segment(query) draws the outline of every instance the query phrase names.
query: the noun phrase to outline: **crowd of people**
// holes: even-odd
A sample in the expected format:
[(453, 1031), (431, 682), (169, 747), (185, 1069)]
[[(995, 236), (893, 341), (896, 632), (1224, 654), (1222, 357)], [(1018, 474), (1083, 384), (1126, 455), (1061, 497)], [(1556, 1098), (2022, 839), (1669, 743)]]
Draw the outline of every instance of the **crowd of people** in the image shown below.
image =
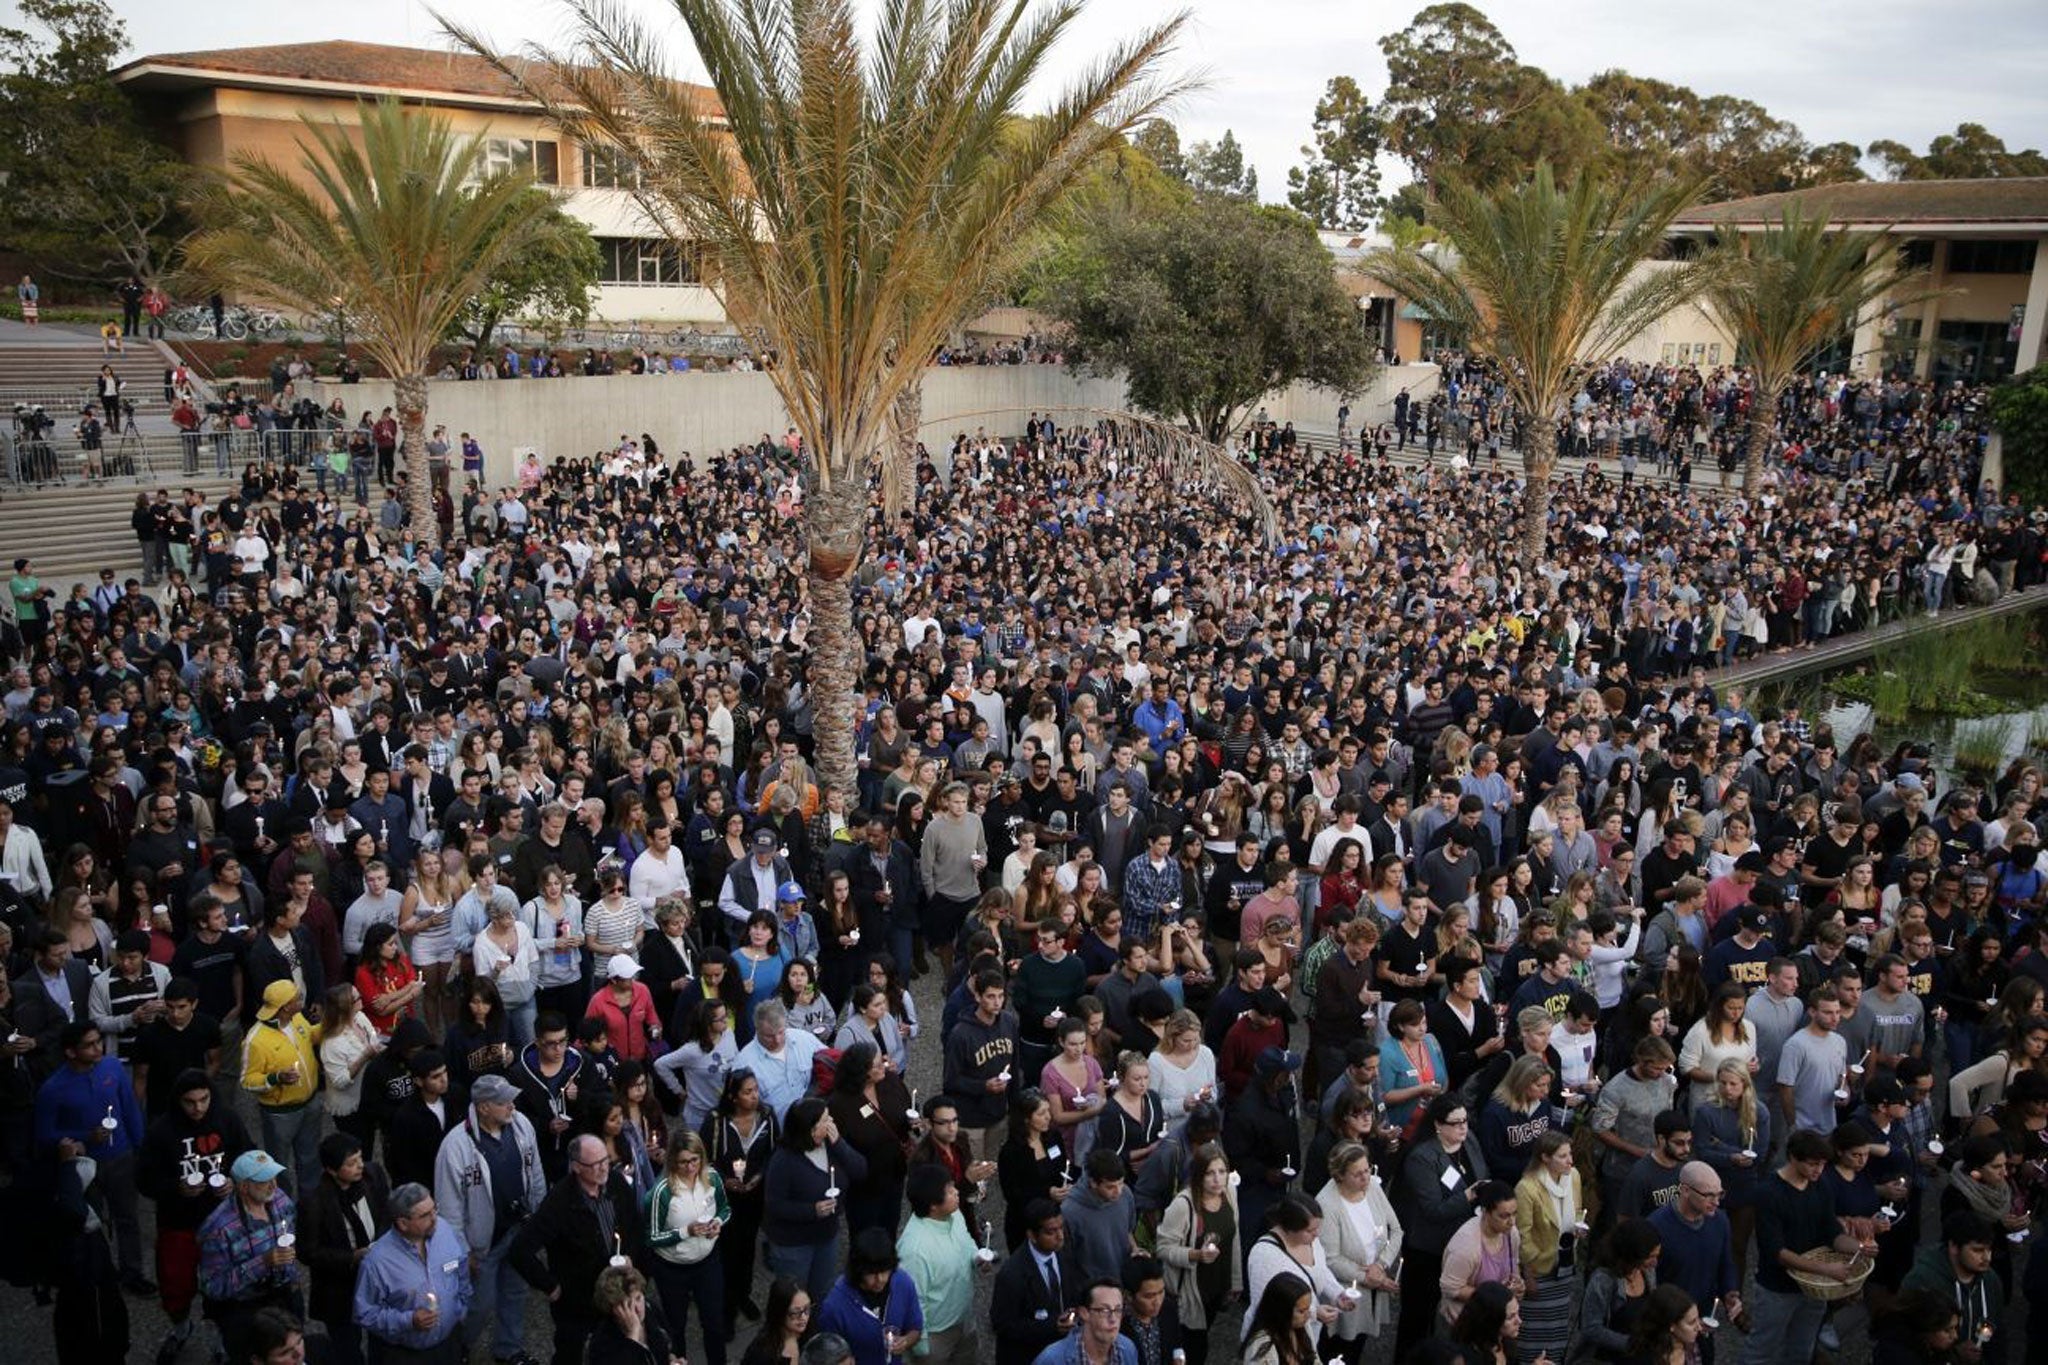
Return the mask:
[[(200, 537), (154, 590), (108, 581), (56, 605), (21, 560), (0, 762), (0, 1133), (8, 1277), (48, 1301), (60, 1361), (127, 1360), (130, 1298), (155, 1299), (168, 1326), (154, 1354), (244, 1360), (670, 1362), (694, 1329), (703, 1361), (1175, 1365), (1395, 1357), (1471, 1365), (1801, 1360), (1867, 1331), (1886, 1360), (2000, 1365), (2019, 1330), (2004, 1314), (2048, 1169), (2038, 768), (2021, 761), (1985, 790), (1788, 710), (1754, 712), (1706, 666), (1851, 629), (1913, 605), (2040, 580), (2039, 515), (1976, 487), (1957, 427), (1875, 423), (1876, 462), (1837, 478), (1783, 460), (1751, 501), (1590, 471), (1561, 485), (1544, 564), (1526, 574), (1505, 553), (1517, 488), (1481, 461), (1413, 468), (1258, 425), (1244, 453), (1276, 498), (1277, 543), (1186, 472), (1147, 466), (1112, 422), (1064, 430), (1035, 416), (1020, 436), (965, 435), (919, 473), (900, 520), (877, 507), (854, 593), (861, 664), (855, 791), (820, 784), (797, 456), (772, 440), (672, 466), (640, 441), (532, 467), (495, 494), (469, 478), (447, 554), (428, 555), (391, 512), (346, 508), (288, 464), (244, 495), (179, 508)], [(1587, 399), (1725, 409), (1726, 377), (1610, 368)], [(1784, 409), (1786, 438), (1828, 448), (1863, 411), (1818, 385)], [(1447, 366), (1446, 410), (1492, 402), (1484, 367)], [(1931, 566), (1959, 544), (1977, 546), (1982, 576)], [(1829, 1317), (1849, 1289), (1880, 1316)]]

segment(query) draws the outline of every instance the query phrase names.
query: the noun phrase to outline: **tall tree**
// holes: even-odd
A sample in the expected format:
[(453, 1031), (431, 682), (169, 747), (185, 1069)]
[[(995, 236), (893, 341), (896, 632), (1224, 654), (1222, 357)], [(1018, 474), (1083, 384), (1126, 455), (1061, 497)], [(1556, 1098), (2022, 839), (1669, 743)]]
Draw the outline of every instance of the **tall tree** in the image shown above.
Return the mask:
[(1615, 69), (1597, 74), (1573, 93), (1603, 129), (1602, 165), (1613, 174), (1705, 175), (1707, 199), (1732, 199), (1860, 178), (1861, 149), (1845, 142), (1811, 148), (1797, 126), (1774, 117), (1754, 102), (1721, 95), (1703, 97), (1687, 87)]
[(1905, 266), (1892, 238), (1880, 232), (1831, 231), (1825, 218), (1788, 212), (1775, 224), (1760, 231), (1721, 230), (1704, 274), (1703, 300), (1728, 331), (1750, 370), (1753, 385), (1743, 482), (1745, 492), (1752, 490), (1761, 472), (1782, 394), (1801, 370), (1820, 350), (1854, 327), (1860, 314), (1886, 298), (1900, 304), (1919, 275)]
[(1216, 143), (1196, 142), (1187, 149), (1184, 160), (1189, 184), (1199, 192), (1255, 203), (1258, 196), (1256, 168), (1248, 164), (1232, 130), (1226, 129)]
[(1151, 118), (1135, 129), (1130, 139), (1132, 145), (1147, 156), (1158, 169), (1171, 178), (1184, 184), (1188, 178), (1188, 171), (1178, 132), (1174, 124), (1164, 118)]
[(1288, 171), (1288, 202), (1323, 228), (1363, 231), (1379, 211), (1379, 173), (1375, 161), (1381, 142), (1380, 119), (1352, 77), (1340, 76), (1332, 78), (1315, 108), (1311, 143), (1300, 148), (1307, 164)]
[(128, 96), (108, 76), (126, 41), (124, 25), (104, 0), (19, 0), (17, 7), (26, 27), (0, 27), (0, 126), (15, 130), (0, 142), (0, 166), (7, 188), (0, 196), (0, 240), (50, 276), (100, 283), (128, 272), (156, 280), (183, 228), (180, 206), (189, 179), (181, 162), (144, 129)]
[(1371, 253), (1361, 268), (1463, 335), (1472, 350), (1498, 360), (1521, 423), (1524, 487), (1518, 557), (1533, 572), (1544, 554), (1558, 424), (1592, 364), (1612, 356), (1658, 319), (1694, 296), (1701, 284), (1698, 266), (1677, 263), (1644, 269), (1659, 252), (1669, 225), (1698, 197), (1697, 180), (1612, 184), (1584, 174), (1561, 188), (1547, 162), (1538, 162), (1532, 179), (1487, 193), (1446, 175), (1430, 218), (1443, 247), (1397, 246)]
[(1548, 158), (1561, 174), (1577, 168), (1599, 153), (1599, 129), (1587, 108), (1547, 74), (1520, 61), (1512, 45), (1479, 10), (1457, 0), (1426, 7), (1403, 29), (1380, 39), (1390, 78), (1382, 106), (1386, 144), (1432, 192), (1440, 174), (1451, 170), (1473, 185), (1487, 187), (1519, 181), (1538, 157)]
[(200, 280), (293, 313), (316, 318), (346, 307), (360, 329), (360, 345), (394, 380), (413, 536), (424, 545), (439, 543), (426, 450), (427, 382), (433, 349), (449, 335), (462, 312), (522, 246), (550, 204), (527, 192), (531, 178), (509, 173), (484, 175), (482, 141), (457, 133), (448, 121), (388, 99), (357, 105), (358, 128), (308, 121), (299, 140), (299, 165), (290, 170), (258, 155), (240, 155), (230, 176), (201, 205), (202, 228), (186, 245), (186, 268)]
[(1882, 140), (1872, 143), (1867, 151), (1883, 165), (1888, 180), (1957, 179), (2048, 176), (2048, 156), (2035, 149), (2013, 150), (1981, 123), (1960, 123), (1954, 133), (1933, 137), (1925, 155), (1916, 154), (1898, 141)]
[(1035, 225), (1100, 154), (1161, 108), (1181, 87), (1157, 77), (1186, 20), (1176, 16), (1103, 54), (1037, 119), (1017, 118), (1027, 88), (1084, 9), (1083, 0), (893, 0), (871, 26), (848, 0), (673, 0), (722, 109), (714, 113), (674, 80), (661, 42), (620, 10), (575, 4), (575, 59), (542, 51), (523, 62), (495, 55), (476, 35), (458, 34), (581, 138), (634, 149), (642, 170), (642, 201), (672, 236), (701, 248), (728, 312), (780, 358), (769, 373), (799, 434), (808, 470), (806, 591), (813, 623), (810, 675), (820, 776), (825, 785), (852, 794), (861, 646), (852, 619), (852, 577), (866, 549), (871, 478), (887, 455), (898, 397), (917, 381), (932, 350), (1007, 280)]
[(1309, 222), (1294, 211), (1208, 196), (1160, 212), (1102, 215), (1071, 238), (1066, 252), (1040, 272), (1032, 302), (1060, 320), (1078, 342), (1082, 369), (1126, 377), (1133, 406), (1221, 441), (1258, 400), (1300, 379), (1349, 393), (1362, 385), (1372, 369), (1372, 347), (1355, 304), (1336, 281), (1330, 256)]

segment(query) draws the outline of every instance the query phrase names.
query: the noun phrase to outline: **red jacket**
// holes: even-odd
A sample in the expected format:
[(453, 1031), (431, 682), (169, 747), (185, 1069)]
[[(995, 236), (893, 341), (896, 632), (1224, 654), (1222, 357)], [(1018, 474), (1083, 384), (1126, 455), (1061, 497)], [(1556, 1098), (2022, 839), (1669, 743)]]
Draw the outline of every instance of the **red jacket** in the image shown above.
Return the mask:
[(585, 1016), (604, 1019), (611, 1050), (620, 1058), (644, 1062), (650, 1059), (650, 1039), (659, 1035), (660, 1026), (649, 989), (642, 983), (634, 980), (630, 1004), (623, 1010), (614, 1002), (611, 983), (607, 982), (598, 989), (588, 1004)]

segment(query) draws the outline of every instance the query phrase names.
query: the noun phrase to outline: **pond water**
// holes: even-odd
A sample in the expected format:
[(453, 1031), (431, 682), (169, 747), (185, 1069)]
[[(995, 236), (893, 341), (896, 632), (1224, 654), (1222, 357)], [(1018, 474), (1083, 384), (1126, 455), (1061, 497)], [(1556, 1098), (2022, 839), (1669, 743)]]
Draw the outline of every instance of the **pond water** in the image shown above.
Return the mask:
[[(1829, 685), (1833, 679), (1855, 672), (1887, 666), (1884, 654), (1857, 663), (1822, 668), (1777, 685), (1786, 693), (1806, 699), (1809, 721), (1829, 723), (1845, 749), (1850, 739), (1869, 730), (1887, 755), (1900, 743), (1911, 738), (1931, 746), (1935, 764), (1945, 778), (1953, 778), (1958, 747), (1968, 748), (1973, 755), (1999, 752), (1998, 769), (2031, 749), (2048, 759), (2048, 672), (2048, 668), (1984, 669), (1973, 679), (1974, 687), (2005, 705), (1998, 712), (1983, 716), (1916, 715), (1909, 718), (1878, 717), (1872, 703), (1842, 697)], [(2017, 620), (2030, 621), (2037, 639), (2048, 626), (2048, 609)], [(1958, 648), (1969, 648), (1966, 632), (1957, 634)]]

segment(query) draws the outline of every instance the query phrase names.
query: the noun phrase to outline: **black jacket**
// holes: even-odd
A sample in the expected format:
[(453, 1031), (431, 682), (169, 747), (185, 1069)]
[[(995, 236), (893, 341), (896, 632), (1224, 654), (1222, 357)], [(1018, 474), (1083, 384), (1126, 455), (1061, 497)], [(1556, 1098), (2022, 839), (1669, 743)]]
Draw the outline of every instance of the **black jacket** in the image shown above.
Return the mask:
[[(299, 1205), (301, 1228), (307, 1244), (304, 1255), (311, 1277), (309, 1303), (311, 1316), (325, 1322), (349, 1322), (357, 1269), (341, 1192), (330, 1172), (324, 1174)], [(389, 1230), (390, 1182), (378, 1165), (366, 1164), (360, 1185), (368, 1200), (374, 1238)]]
[(1060, 1302), (1055, 1302), (1027, 1242), (1008, 1257), (996, 1275), (991, 1294), (990, 1323), (996, 1337), (996, 1365), (1029, 1365), (1048, 1346), (1068, 1335), (1058, 1321), (1062, 1313), (1084, 1303), (1086, 1282), (1071, 1249), (1063, 1246), (1056, 1255), (1060, 1280)]
[(432, 1189), (435, 1182), (435, 1163), (442, 1140), (448, 1132), (461, 1123), (468, 1112), (469, 1098), (466, 1089), (452, 1084), (443, 1098), (444, 1119), (437, 1119), (419, 1092), (409, 1096), (393, 1110), (386, 1132), (385, 1161), (392, 1184), (418, 1183)]
[[(595, 1281), (614, 1253), (614, 1244), (602, 1237), (597, 1217), (572, 1173), (556, 1183), (538, 1208), (516, 1233), (508, 1257), (520, 1276), (544, 1295), (560, 1291), (553, 1305), (557, 1316), (596, 1318), (593, 1299)], [(647, 1257), (640, 1232), (640, 1211), (633, 1189), (615, 1171), (609, 1176), (603, 1196), (611, 1205), (617, 1244), (643, 1260)]]
[(1299, 1171), (1302, 1166), (1300, 1127), (1290, 1106), (1277, 1105), (1262, 1081), (1253, 1081), (1231, 1108), (1223, 1134), (1225, 1151), (1233, 1168), (1247, 1185), (1257, 1185), (1278, 1190), (1288, 1182), (1281, 1172), (1290, 1169)]

